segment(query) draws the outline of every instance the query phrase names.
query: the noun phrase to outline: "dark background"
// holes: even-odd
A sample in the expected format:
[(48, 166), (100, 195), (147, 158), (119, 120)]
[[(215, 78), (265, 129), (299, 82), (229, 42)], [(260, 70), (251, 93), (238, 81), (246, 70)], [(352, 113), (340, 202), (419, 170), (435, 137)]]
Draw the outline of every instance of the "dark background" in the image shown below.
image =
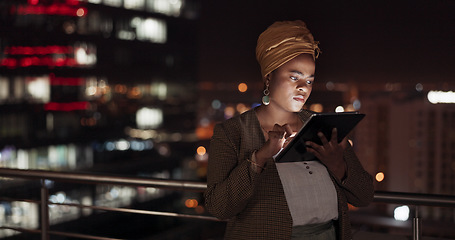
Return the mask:
[(414, 83), (421, 82), (454, 82), (455, 76), (455, 1), (447, 0), (416, 0), (410, 1), (406, 0), (394, 1), (390, 0), (376, 1), (298, 1), (294, 0), (274, 1), (203, 1), (200, 22), (200, 67), (199, 74), (201, 80), (232, 81), (260, 81), (260, 71), (255, 59), (255, 48), (258, 35), (275, 21), (300, 19), (306, 22), (315, 39), (320, 42), (322, 53), (317, 61), (317, 81), (358, 82), (399, 82)]

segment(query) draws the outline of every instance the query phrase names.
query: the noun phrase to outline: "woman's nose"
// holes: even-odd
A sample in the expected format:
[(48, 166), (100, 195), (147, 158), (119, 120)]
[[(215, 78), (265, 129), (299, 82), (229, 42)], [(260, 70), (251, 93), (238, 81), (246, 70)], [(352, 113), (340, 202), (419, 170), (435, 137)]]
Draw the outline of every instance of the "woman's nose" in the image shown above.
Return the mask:
[(297, 89), (298, 89), (299, 92), (308, 92), (309, 89), (308, 88), (306, 85), (299, 85)]

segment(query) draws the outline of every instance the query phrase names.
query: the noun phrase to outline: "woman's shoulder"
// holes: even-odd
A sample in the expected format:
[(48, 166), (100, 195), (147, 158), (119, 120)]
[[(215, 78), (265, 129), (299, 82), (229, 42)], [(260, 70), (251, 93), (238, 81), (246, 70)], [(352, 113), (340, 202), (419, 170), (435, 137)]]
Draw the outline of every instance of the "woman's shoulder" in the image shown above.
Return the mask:
[(226, 120), (217, 124), (216, 123), (216, 128), (221, 129), (219, 128), (224, 129), (225, 132), (235, 133), (239, 133), (243, 131), (243, 130), (247, 128), (251, 128), (259, 124), (254, 109), (251, 109), (247, 111)]
[(257, 121), (257, 118), (255, 112), (255, 108), (248, 110), (238, 115), (232, 117), (228, 119), (223, 122), (219, 123), (221, 125), (229, 126), (233, 125), (237, 125), (248, 124), (248, 125)]
[(254, 127), (254, 121), (258, 122), (257, 118), (255, 121), (254, 119), (256, 116), (253, 109), (245, 112), (239, 115), (233, 117), (222, 122), (217, 123), (214, 129), (214, 136), (223, 137), (230, 139), (233, 143), (238, 141), (241, 138), (242, 132), (249, 128)]

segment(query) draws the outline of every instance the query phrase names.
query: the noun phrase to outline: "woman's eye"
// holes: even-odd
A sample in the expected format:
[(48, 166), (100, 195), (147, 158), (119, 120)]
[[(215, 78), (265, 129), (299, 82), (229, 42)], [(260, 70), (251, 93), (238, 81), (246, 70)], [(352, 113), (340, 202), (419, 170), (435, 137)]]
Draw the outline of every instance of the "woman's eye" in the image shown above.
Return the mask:
[(294, 81), (297, 81), (298, 79), (298, 77), (293, 76), (289, 77)]
[(308, 80), (305, 82), (309, 85), (313, 84), (313, 81), (312, 80)]

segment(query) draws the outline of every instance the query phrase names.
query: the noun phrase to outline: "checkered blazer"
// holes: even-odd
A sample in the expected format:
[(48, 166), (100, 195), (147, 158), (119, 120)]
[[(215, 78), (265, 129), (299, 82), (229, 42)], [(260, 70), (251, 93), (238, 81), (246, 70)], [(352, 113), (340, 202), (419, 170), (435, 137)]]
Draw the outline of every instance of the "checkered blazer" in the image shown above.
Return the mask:
[[(220, 219), (228, 220), (224, 239), (257, 239), (266, 240), (291, 239), (292, 220), (285, 197), (284, 191), (273, 158), (269, 159), (263, 172), (259, 173), (252, 171), (248, 160), (254, 151), (262, 147), (265, 141), (260, 124), (253, 109), (222, 123), (216, 125), (210, 145), (208, 166), (207, 183), (208, 187), (204, 194), (206, 207), (211, 214)], [(374, 192), (372, 176), (365, 171), (351, 147), (345, 150), (344, 156), (347, 166), (347, 176), (344, 181), (340, 182), (331, 175), (338, 197), (339, 219), (335, 222), (338, 239), (343, 240), (352, 239), (347, 203), (357, 206), (366, 206), (372, 201)], [(304, 121), (311, 115), (311, 111), (301, 111), (300, 116)]]

